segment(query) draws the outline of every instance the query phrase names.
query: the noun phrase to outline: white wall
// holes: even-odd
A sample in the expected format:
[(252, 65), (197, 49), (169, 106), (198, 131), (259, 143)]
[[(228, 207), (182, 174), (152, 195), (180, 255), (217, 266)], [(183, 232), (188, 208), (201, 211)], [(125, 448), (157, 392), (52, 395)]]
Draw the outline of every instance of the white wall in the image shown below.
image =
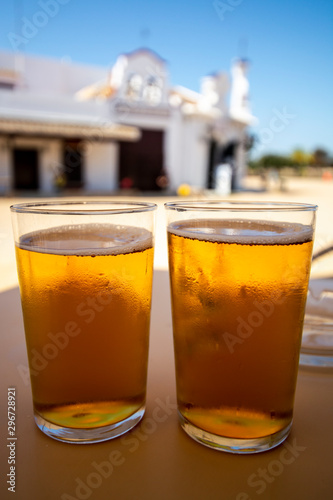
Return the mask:
[(46, 147), (42, 148), (39, 155), (40, 189), (44, 192), (51, 193), (55, 191), (54, 184), (55, 177), (58, 168), (62, 165), (63, 159), (63, 145), (62, 141), (58, 140), (49, 140)]
[(109, 143), (87, 142), (85, 151), (84, 162), (84, 176), (85, 188), (90, 191), (111, 191), (117, 189), (118, 165), (118, 144), (113, 142)]
[(166, 166), (170, 184), (169, 187), (172, 190), (176, 190), (181, 183), (184, 182), (184, 173), (185, 169), (184, 166), (183, 149), (184, 139), (183, 118), (179, 109), (173, 111), (166, 136)]
[(201, 120), (199, 120), (194, 117), (188, 117), (184, 119), (183, 126), (182, 142), (180, 145), (182, 162), (179, 179), (180, 183), (187, 183), (194, 187), (205, 188), (207, 183), (208, 150), (209, 144), (206, 135), (206, 124)]
[(0, 51), (0, 70), (8, 70), (17, 72), (17, 78), (16, 80), (18, 88), (47, 95), (72, 95), (83, 87), (105, 78), (107, 78), (107, 68), (88, 65), (75, 64), (70, 61), (66, 61), (27, 55), (23, 53)]
[(5, 138), (1, 138), (0, 141), (0, 194), (7, 192), (11, 187), (11, 152), (8, 146), (8, 142)]
[(89, 123), (92, 125), (98, 125), (101, 121), (110, 119), (108, 106), (106, 102), (86, 101), (88, 102), (79, 102), (70, 97), (56, 95), (52, 96), (48, 96), (34, 92), (4, 90), (0, 90), (0, 100), (1, 116), (9, 118), (32, 119), (36, 120), (40, 117), (50, 122), (81, 123)]
[(242, 181), (245, 176), (247, 173), (247, 155), (243, 143), (244, 145), (245, 135), (245, 130), (243, 136), (244, 137), (240, 137), (240, 141), (241, 141), (236, 150), (236, 160), (238, 168), (237, 169), (235, 179), (235, 187), (238, 189), (242, 187)]

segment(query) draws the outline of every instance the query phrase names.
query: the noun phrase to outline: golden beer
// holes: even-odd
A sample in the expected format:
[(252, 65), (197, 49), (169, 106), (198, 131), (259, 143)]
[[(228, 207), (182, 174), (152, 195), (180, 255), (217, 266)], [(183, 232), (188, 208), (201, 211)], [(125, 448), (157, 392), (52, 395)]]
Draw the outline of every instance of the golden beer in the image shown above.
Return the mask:
[(65, 226), (23, 235), (16, 246), (17, 259), (34, 406), (36, 414), (52, 424), (66, 428), (91, 429), (121, 422), (143, 408), (145, 403), (151, 299), (153, 252), (152, 234), (147, 230), (133, 227), (101, 224), (87, 224), (80, 226)]
[(203, 442), (207, 434), (238, 440), (263, 438), (280, 432), (291, 424), (303, 320), (313, 241), (313, 227), (297, 223), (259, 222), (251, 220), (198, 220), (173, 221), (168, 228), (169, 260), (171, 287), (178, 406), (184, 428), (192, 425), (202, 430)]

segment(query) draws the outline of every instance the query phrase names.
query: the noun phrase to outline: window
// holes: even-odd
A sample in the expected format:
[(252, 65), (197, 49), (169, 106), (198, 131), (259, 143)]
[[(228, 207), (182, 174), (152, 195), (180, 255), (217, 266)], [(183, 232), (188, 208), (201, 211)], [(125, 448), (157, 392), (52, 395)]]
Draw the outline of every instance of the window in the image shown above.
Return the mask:
[(6, 82), (2, 81), (2, 83), (0, 80), (0, 90), (2, 89), (9, 90), (13, 90), (15, 85), (14, 84), (13, 82)]
[(142, 77), (138, 74), (131, 74), (129, 78), (127, 84), (126, 93), (126, 97), (132, 100), (139, 100), (141, 97), (142, 85), (143, 81)]
[(15, 148), (13, 151), (13, 185), (14, 189), (21, 190), (37, 190), (39, 187), (39, 180), (38, 153), (37, 149), (25, 149)]
[(143, 97), (145, 101), (152, 105), (156, 105), (160, 103), (162, 98), (162, 81), (159, 77), (150, 76), (147, 80), (146, 85), (143, 92)]
[(83, 158), (82, 151), (83, 143), (79, 140), (73, 139), (65, 142), (64, 146), (63, 157), (64, 172), (66, 179), (66, 186), (70, 188), (79, 188), (83, 186)]

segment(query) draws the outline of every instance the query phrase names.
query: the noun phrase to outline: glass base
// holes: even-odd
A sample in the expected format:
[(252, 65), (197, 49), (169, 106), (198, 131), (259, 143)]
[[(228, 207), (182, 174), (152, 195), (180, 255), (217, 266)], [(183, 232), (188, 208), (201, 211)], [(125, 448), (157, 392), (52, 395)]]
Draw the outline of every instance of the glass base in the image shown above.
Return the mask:
[(108, 426), (82, 429), (59, 426), (46, 420), (37, 413), (35, 412), (34, 416), (36, 424), (43, 433), (52, 438), (59, 441), (77, 444), (89, 444), (101, 442), (116, 438), (124, 434), (129, 431), (139, 423), (145, 412), (145, 406), (144, 405), (126, 419)]
[(252, 454), (266, 451), (276, 447), (282, 443), (287, 437), (290, 431), (292, 424), (292, 422), (285, 428), (278, 432), (271, 435), (259, 438), (243, 439), (224, 437), (208, 432), (195, 426), (190, 422), (178, 411), (181, 426), (186, 433), (194, 440), (210, 448), (217, 450), (235, 454)]

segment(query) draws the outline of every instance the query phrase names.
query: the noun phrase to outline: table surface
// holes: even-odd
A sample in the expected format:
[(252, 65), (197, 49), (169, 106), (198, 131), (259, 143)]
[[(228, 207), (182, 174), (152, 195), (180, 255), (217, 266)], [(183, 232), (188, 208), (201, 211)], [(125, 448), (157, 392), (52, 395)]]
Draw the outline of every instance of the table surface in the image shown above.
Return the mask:
[[(196, 443), (181, 430), (177, 418), (169, 286), (167, 270), (156, 270), (154, 280), (148, 384), (147, 408), (145, 417), (135, 429), (121, 438), (93, 445), (76, 445), (58, 442), (44, 435), (34, 423), (30, 386), (22, 374), (22, 367), (28, 367), (18, 287), (0, 293), (1, 345), (1, 483), (0, 499), (8, 498), (41, 500), (106, 499), (162, 500), (167, 499), (233, 499), (237, 500), (256, 499), (333, 499), (333, 372), (300, 369), (297, 386), (293, 429), (286, 442), (273, 450), (255, 455), (238, 456), (213, 450)], [(10, 386), (16, 388), (15, 497), (7, 489), (8, 459), (10, 452), (7, 429), (7, 390)]]

